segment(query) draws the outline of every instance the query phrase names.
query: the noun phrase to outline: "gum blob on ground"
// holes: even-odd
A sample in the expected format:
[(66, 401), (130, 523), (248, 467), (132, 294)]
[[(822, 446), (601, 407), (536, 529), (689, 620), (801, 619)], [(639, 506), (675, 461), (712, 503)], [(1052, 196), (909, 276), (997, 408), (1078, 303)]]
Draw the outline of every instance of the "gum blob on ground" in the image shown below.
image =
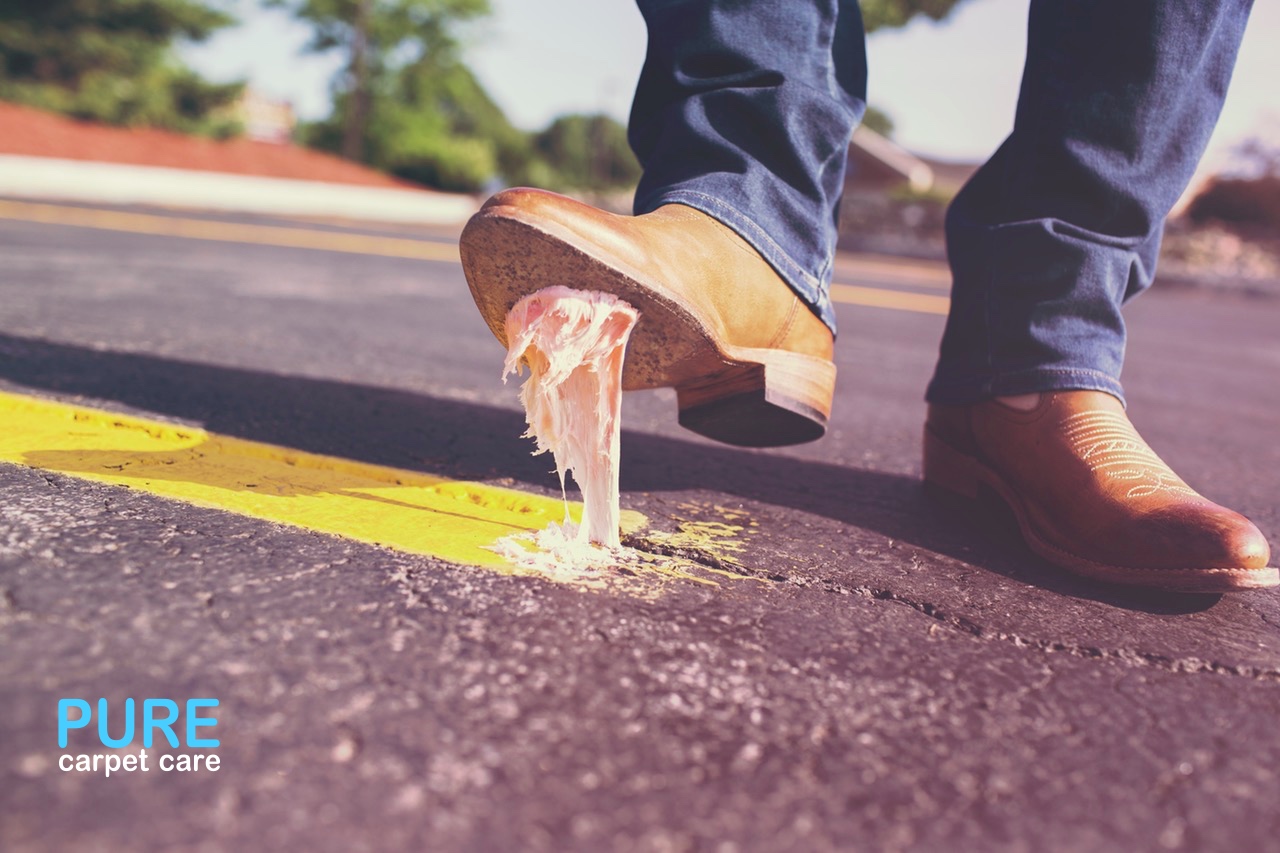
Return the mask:
[(541, 290), (521, 299), (507, 315), (505, 328), (509, 346), (503, 377), (527, 367), (530, 373), (520, 392), (529, 428), (525, 435), (536, 440), (536, 453), (551, 452), (564, 493), (566, 474), (571, 471), (582, 492), (584, 509), (580, 525), (573, 525), (566, 510), (565, 522), (531, 536), (525, 534), (500, 540), (493, 549), (516, 562), (552, 573), (602, 565), (614, 559), (620, 550), (619, 478), (621, 379), (626, 342), (639, 316), (635, 309), (612, 295), (557, 286)]

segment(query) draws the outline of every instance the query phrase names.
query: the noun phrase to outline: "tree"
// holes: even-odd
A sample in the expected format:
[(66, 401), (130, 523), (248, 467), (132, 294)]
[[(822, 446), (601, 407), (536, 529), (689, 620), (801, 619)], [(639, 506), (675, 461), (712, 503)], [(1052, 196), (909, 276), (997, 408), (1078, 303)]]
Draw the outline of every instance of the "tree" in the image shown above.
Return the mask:
[(6, 0), (0, 4), (0, 97), (78, 116), (119, 124), (157, 126), (188, 132), (226, 133), (232, 131), (234, 122), (218, 113), (239, 96), (242, 84), (210, 84), (175, 60), (171, 45), (179, 39), (198, 41), (235, 21), (228, 15), (197, 0)]
[(904, 26), (914, 18), (922, 15), (936, 21), (945, 18), (962, 0), (860, 0), (859, 4), (861, 9), (865, 28), (868, 33), (884, 28), (892, 28)]
[(442, 59), (456, 50), (454, 31), (458, 24), (490, 14), (489, 0), (267, 0), (269, 5), (285, 7), (315, 29), (307, 50), (322, 53), (340, 49), (346, 56), (343, 72), (335, 82), (335, 103), (341, 102), (344, 121), (339, 152), (349, 159), (364, 161), (375, 97), (395, 86), (396, 73), (429, 56), (443, 68)]
[[(627, 144), (622, 126), (605, 116), (564, 116), (533, 136), (514, 128), (462, 61), (456, 33), (460, 26), (489, 13), (489, 0), (266, 0), (269, 4), (284, 7), (314, 28), (309, 51), (342, 51), (346, 60), (334, 83), (334, 109), (329, 118), (302, 128), (301, 137), (307, 143), (441, 189), (476, 191), (497, 180), (567, 189), (612, 189), (635, 183), (640, 169)], [(881, 0), (876, 8), (892, 10), (902, 23), (915, 13), (939, 16), (960, 0)], [(876, 26), (891, 25), (881, 13)], [(891, 130), (887, 118), (879, 126)]]
[(641, 168), (629, 146), (625, 127), (610, 117), (602, 114), (561, 116), (533, 139), (534, 148), (556, 174), (556, 183), (565, 188), (613, 189), (632, 185), (640, 178)]
[[(363, 161), (407, 179), (446, 190), (473, 192), (481, 189), (498, 175), (507, 181), (522, 183), (547, 183), (551, 172), (537, 159), (528, 134), (512, 126), (466, 65), (449, 53), (427, 55), (379, 81), (371, 93), (363, 138)], [(335, 152), (341, 151), (353, 99), (352, 92), (338, 94), (331, 117), (301, 129), (304, 143)]]
[(507, 181), (532, 182), (545, 178), (544, 169), (538, 162), (529, 134), (514, 127), (467, 66), (454, 56), (446, 55), (443, 60), (426, 57), (403, 71), (398, 98), (401, 103), (432, 112), (439, 117), (447, 133), (454, 137), (487, 142), (491, 151), (496, 170), (483, 177), (485, 181), (493, 178), (495, 172)]
[(893, 120), (886, 112), (874, 106), (868, 105), (860, 125), (867, 128), (886, 138), (892, 138), (895, 127)]

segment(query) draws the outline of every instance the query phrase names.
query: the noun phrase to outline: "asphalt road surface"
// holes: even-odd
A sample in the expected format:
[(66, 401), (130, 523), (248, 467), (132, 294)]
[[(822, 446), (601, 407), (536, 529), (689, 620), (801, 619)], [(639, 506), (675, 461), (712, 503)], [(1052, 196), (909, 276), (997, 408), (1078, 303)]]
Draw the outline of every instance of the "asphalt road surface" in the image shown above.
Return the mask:
[[(839, 269), (852, 303), (880, 293), (887, 308), (841, 303), (838, 400), (829, 437), (806, 447), (761, 453), (716, 446), (677, 428), (672, 393), (633, 394), (624, 405), (622, 503), (649, 521), (628, 543), (706, 569), (702, 576), (583, 585), (476, 568), (28, 465), (0, 463), (0, 849), (19, 850), (1011, 850), (1272, 850), (1280, 833), (1280, 595), (1182, 596), (1128, 591), (1068, 577), (1030, 554), (1003, 516), (934, 500), (918, 483), (922, 395), (942, 326), (938, 269), (847, 259)], [(530, 457), (514, 386), (499, 382), (502, 352), (476, 313), (446, 233), (384, 232), (428, 245), (419, 258), (398, 242), (326, 244), (379, 228), (286, 222), (313, 235), (288, 245), (261, 220), (239, 219), (249, 230), (172, 236), (164, 214), (83, 225), (83, 212), (17, 207), (0, 220), (0, 389), (353, 461), (557, 496), (549, 459)], [(1159, 286), (1130, 307), (1130, 412), (1149, 441), (1194, 487), (1250, 516), (1279, 540), (1280, 300)], [(159, 733), (151, 755), (217, 754), (218, 770), (97, 773), (60, 770), (64, 754), (106, 752), (89, 726), (58, 748), (58, 699), (109, 699), (111, 736), (122, 736), (124, 699), (217, 697), (217, 750), (166, 747)]]

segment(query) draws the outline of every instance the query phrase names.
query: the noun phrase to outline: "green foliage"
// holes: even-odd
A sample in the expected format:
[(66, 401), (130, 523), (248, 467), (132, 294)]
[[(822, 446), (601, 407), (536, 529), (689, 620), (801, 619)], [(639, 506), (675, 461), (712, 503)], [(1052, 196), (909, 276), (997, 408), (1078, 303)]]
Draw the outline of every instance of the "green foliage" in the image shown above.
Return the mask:
[[(631, 186), (639, 178), (640, 167), (627, 144), (624, 126), (604, 115), (560, 117), (541, 133), (531, 135), (513, 127), (464, 64), (452, 60), (443, 67), (426, 61), (402, 70), (386, 90), (372, 99), (365, 142), (365, 162), (404, 178), (448, 191), (477, 192), (496, 180), (509, 185), (524, 184), (563, 190), (607, 190)], [(346, 114), (352, 95), (339, 95), (330, 119), (303, 128), (304, 143), (332, 151), (340, 151)]]
[(365, 42), (373, 65), (386, 69), (393, 54), (405, 45), (421, 47), (421, 53), (433, 53), (456, 46), (454, 31), (459, 23), (483, 17), (491, 13), (489, 0), (265, 0), (265, 5), (285, 8), (298, 18), (312, 25), (314, 33), (307, 49), (316, 52), (327, 52), (336, 48), (346, 51), (356, 50), (361, 39)]
[(155, 126), (187, 132), (223, 135), (236, 131), (235, 123), (219, 113), (239, 96), (242, 84), (210, 84), (174, 60), (170, 46), (178, 39), (201, 40), (234, 21), (228, 15), (196, 0), (5, 0), (0, 6), (0, 98), (91, 119), (134, 126)]
[(472, 138), (435, 135), (417, 137), (399, 152), (394, 173), (403, 178), (447, 191), (476, 192), (494, 175), (496, 168), (493, 146), (486, 140)]
[[(364, 155), (371, 165), (405, 178), (445, 190), (467, 192), (478, 191), (498, 170), (497, 148), (492, 141), (481, 136), (454, 132), (446, 114), (417, 102), (406, 102), (393, 97), (378, 97), (373, 100), (366, 133)], [(308, 140), (331, 150), (339, 150), (342, 142), (344, 118), (352, 97), (346, 94), (339, 97), (334, 114), (329, 121), (317, 127)]]
[[(628, 187), (639, 179), (640, 168), (628, 145), (624, 126), (604, 115), (565, 115), (533, 136), (513, 127), (458, 56), (457, 29), (491, 12), (489, 0), (264, 0), (270, 5), (286, 8), (314, 29), (308, 48), (315, 52), (341, 51), (346, 62), (334, 81), (334, 111), (328, 119), (302, 128), (303, 141), (410, 179), (447, 190), (477, 191), (496, 180), (508, 184), (529, 184), (564, 190), (608, 190)], [(868, 28), (900, 25), (918, 14), (941, 19), (959, 0), (867, 0)], [(893, 124), (885, 114), (871, 109), (864, 123), (888, 136)]]
[[(476, 192), (495, 181), (563, 187), (580, 183), (578, 174), (565, 179), (541, 153), (530, 135), (514, 127), (459, 57), (456, 27), (489, 12), (488, 0), (269, 0), (290, 10), (315, 28), (309, 47), (313, 51), (341, 50), (347, 55), (343, 70), (334, 81), (334, 110), (328, 119), (302, 128), (304, 143), (339, 153), (405, 178), (446, 190)], [(607, 156), (596, 160), (608, 170), (618, 169), (614, 144), (626, 135), (616, 128), (594, 131), (610, 146)]]
[(569, 115), (558, 118), (546, 129), (533, 137), (534, 148), (554, 173), (556, 182), (561, 188), (578, 189), (615, 189), (630, 186), (640, 179), (641, 168), (627, 142), (626, 128), (610, 117), (598, 115)]
[(892, 138), (895, 127), (893, 120), (887, 113), (874, 106), (868, 106), (862, 120), (861, 125), (887, 138)]
[(865, 29), (869, 33), (879, 29), (901, 27), (917, 16), (923, 15), (933, 20), (942, 20), (963, 0), (860, 0)]
[(266, 0), (267, 5), (286, 8), (296, 17), (312, 25), (313, 35), (307, 49), (320, 53), (338, 50), (345, 55), (344, 69), (334, 81), (335, 103), (342, 102), (342, 134), (338, 151), (350, 159), (377, 164), (378, 158), (367, 151), (373, 143), (373, 114), (381, 108), (374, 101), (391, 93), (405, 68), (426, 60), (442, 70), (456, 51), (455, 29), (462, 23), (490, 14), (489, 0)]
[[(514, 127), (466, 65), (450, 54), (443, 61), (427, 57), (402, 71), (397, 98), (400, 103), (438, 115), (446, 132), (453, 136), (485, 141), (490, 145), (497, 172), (508, 181), (527, 182), (537, 174), (536, 158), (528, 134)], [(494, 178), (494, 172), (490, 172), (484, 180)]]
[(640, 169), (629, 149), (623, 127), (605, 116), (566, 116), (535, 137), (514, 128), (459, 57), (455, 31), (459, 25), (489, 13), (489, 0), (268, 0), (275, 5), (284, 6), (315, 29), (309, 48), (314, 51), (343, 50), (346, 64), (336, 81), (334, 112), (327, 120), (303, 129), (306, 143), (337, 152), (406, 178), (447, 190), (477, 191), (493, 181), (563, 188), (614, 188), (635, 182)]
[[(363, 140), (363, 161), (407, 179), (449, 191), (477, 192), (499, 174), (509, 181), (527, 182), (540, 176), (528, 135), (513, 127), (464, 64), (447, 54), (445, 58), (425, 57), (381, 81), (370, 100)], [(327, 120), (303, 128), (304, 143), (334, 152), (341, 152), (354, 93), (346, 92), (337, 95), (333, 112)]]

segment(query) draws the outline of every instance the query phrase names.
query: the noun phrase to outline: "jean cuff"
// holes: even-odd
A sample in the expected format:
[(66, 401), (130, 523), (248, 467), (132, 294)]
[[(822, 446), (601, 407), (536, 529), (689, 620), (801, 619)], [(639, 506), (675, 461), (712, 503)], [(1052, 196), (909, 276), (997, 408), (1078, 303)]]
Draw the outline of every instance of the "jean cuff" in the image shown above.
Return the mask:
[(1042, 392), (1077, 390), (1101, 391), (1113, 395), (1125, 406), (1124, 392), (1118, 379), (1098, 370), (1086, 368), (1044, 367), (987, 376), (964, 378), (954, 380), (935, 378), (928, 387), (925, 399), (930, 403), (945, 405), (969, 405), (1000, 396), (1013, 396)]
[(751, 218), (720, 198), (705, 193), (687, 189), (671, 189), (635, 201), (634, 210), (637, 215), (651, 212), (666, 204), (679, 204), (699, 210), (730, 228), (758, 252), (807, 306), (836, 334), (836, 319), (829, 293), (829, 287), (832, 269), (830, 259), (817, 276), (810, 273), (787, 252), (761, 227)]

